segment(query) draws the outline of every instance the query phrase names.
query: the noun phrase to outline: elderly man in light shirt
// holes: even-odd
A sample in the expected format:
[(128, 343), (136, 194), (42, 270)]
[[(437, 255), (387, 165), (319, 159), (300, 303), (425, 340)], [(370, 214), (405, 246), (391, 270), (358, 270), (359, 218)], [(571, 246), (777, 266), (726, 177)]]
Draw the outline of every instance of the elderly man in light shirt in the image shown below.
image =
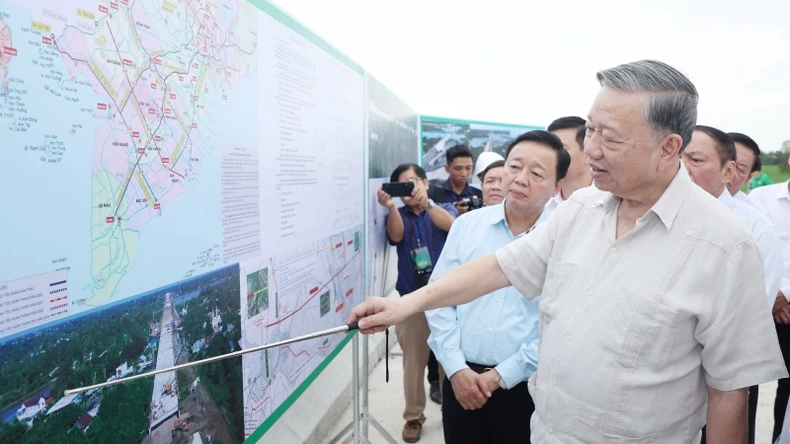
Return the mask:
[[(786, 365), (790, 366), (790, 307), (784, 299), (790, 297), (790, 181), (784, 182), (760, 187), (751, 191), (748, 196), (749, 202), (762, 211), (770, 218), (778, 230), (784, 254), (784, 269), (780, 291), (780, 295), (777, 299), (774, 308), (775, 327), (779, 342)], [(777, 439), (786, 421), (786, 412), (790, 395), (790, 378), (779, 379), (774, 404), (774, 419), (773, 438)]]
[(649, 60), (630, 63), (599, 72), (600, 90), (588, 114), (585, 152), (595, 186), (577, 191), (534, 231), (491, 254), (464, 264), (429, 285), (399, 299), (371, 298), (353, 308), (347, 322), (358, 322), (362, 334), (380, 332), (417, 312), (466, 303), (511, 284), (529, 300), (541, 295), (538, 369), (527, 383), (536, 408), (531, 420), (531, 444), (662, 443), (698, 443), (705, 423), (709, 441), (718, 444), (744, 444), (747, 436), (747, 388), (787, 376), (770, 314), (765, 307), (764, 279), (760, 252), (749, 231), (730, 210), (693, 183), (679, 158), (696, 125), (698, 96), (695, 86), (679, 71), (663, 63)]
[[(763, 258), (767, 303), (766, 310), (772, 310), (778, 296), (784, 302), (785, 298), (779, 291), (783, 270), (783, 258), (782, 249), (776, 229), (770, 220), (757, 208), (732, 196), (726, 187), (736, 173), (736, 162), (737, 154), (735, 144), (731, 136), (713, 127), (698, 125), (695, 130), (691, 141), (681, 157), (692, 181), (723, 203), (748, 227), (758, 246)], [(755, 426), (759, 386), (751, 386), (749, 390), (749, 435), (747, 444), (755, 444)], [(703, 429), (703, 443), (707, 442)]]

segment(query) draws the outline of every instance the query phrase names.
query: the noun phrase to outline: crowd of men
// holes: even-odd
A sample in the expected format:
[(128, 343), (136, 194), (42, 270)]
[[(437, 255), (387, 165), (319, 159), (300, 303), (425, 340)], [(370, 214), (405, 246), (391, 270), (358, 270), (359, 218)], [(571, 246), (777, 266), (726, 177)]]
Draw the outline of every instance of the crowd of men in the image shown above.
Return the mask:
[[(447, 150), (447, 181), (432, 185), (418, 164), (402, 164), (392, 173), (391, 182), (414, 182), (414, 191), (398, 206), (393, 197), (378, 189), (378, 202), (388, 208), (386, 235), (398, 254), (397, 298), (369, 298), (349, 315), (367, 335), (394, 326), (403, 355), (405, 409), (402, 439), (417, 443), (426, 419), (425, 370), (429, 366), (432, 399), (441, 404), (444, 437), (447, 444), (470, 443), (753, 443), (759, 384), (779, 380), (775, 397), (773, 441), (782, 433), (790, 390), (787, 368), (790, 341), (790, 182), (772, 184), (762, 176), (759, 145), (747, 135), (697, 124), (698, 91), (685, 75), (665, 63), (647, 60), (621, 65), (596, 73), (601, 88), (586, 118), (573, 116), (556, 119), (546, 129), (526, 132), (510, 143), (503, 157), (478, 159), (480, 189), (470, 186), (474, 155), (465, 145)], [(482, 200), (482, 208), (471, 206), (474, 196)], [(741, 191), (751, 178), (748, 195)]]

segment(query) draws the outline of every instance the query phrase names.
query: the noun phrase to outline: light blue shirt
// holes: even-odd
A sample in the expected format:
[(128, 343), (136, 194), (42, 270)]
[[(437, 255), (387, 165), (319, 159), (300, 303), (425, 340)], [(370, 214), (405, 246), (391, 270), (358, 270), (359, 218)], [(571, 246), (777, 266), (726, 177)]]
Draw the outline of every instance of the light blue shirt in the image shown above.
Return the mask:
[[(448, 378), (458, 371), (469, 368), (466, 362), (495, 367), (508, 389), (528, 379), (537, 369), (538, 347), (539, 298), (528, 301), (512, 286), (495, 291), (464, 305), (425, 311), (431, 331), (428, 342)], [(513, 235), (506, 221), (504, 207), (506, 203), (482, 208), (467, 213), (457, 218), (452, 225), (443, 249), (431, 277), (431, 282), (441, 277), (449, 271), (467, 262), (495, 252), (500, 248), (525, 234)], [(545, 209), (533, 227), (547, 220), (551, 210)]]

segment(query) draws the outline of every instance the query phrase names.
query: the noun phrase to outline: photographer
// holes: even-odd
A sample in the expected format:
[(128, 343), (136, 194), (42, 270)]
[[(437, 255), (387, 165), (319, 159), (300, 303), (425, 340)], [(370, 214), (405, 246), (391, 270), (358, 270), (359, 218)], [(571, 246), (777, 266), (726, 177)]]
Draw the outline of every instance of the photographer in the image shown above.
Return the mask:
[(461, 145), (456, 145), (447, 150), (445, 170), (449, 176), (442, 186), (432, 186), (429, 190), (429, 197), (439, 203), (449, 203), (454, 205), (459, 216), (471, 210), (482, 207), (482, 191), (469, 185), (469, 181), (473, 168), (473, 156), (471, 151), (468, 147)]
[[(417, 164), (402, 164), (395, 169), (391, 176), (391, 182), (411, 182), (415, 184), (410, 196), (400, 198), (405, 205), (398, 209), (393, 198), (382, 189), (377, 190), (378, 203), (388, 208), (386, 222), (388, 242), (396, 247), (398, 258), (398, 273), (396, 289), (401, 295), (408, 294), (426, 285), (442, 250), (449, 230), (457, 215), (455, 207), (448, 203), (437, 204), (428, 198), (428, 181), (425, 171)], [(430, 333), (424, 313), (418, 313), (396, 326), (396, 335), (403, 354), (405, 407), (403, 416), (406, 421), (402, 435), (405, 442), (416, 442), (420, 439), (422, 426), (425, 420), (424, 411), (426, 403), (425, 388), (423, 380), (430, 353), (427, 340)]]

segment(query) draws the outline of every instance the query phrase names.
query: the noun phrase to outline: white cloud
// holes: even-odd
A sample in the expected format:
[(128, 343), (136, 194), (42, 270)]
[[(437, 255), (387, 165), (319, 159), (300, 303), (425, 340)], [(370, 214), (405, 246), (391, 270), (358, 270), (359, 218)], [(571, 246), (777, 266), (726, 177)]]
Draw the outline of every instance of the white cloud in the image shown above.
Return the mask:
[(790, 2), (785, 0), (765, 1), (622, 1), (616, 0), (545, 2), (506, 0), (466, 1), (452, 0), (401, 0), (396, 2), (369, 0), (280, 0), (278, 5), (352, 58), (422, 114), (544, 125), (560, 115), (585, 115), (598, 89), (595, 71), (635, 59), (654, 58), (670, 63), (689, 75), (700, 91), (699, 123), (752, 135), (766, 152), (779, 149), (781, 142), (790, 138)]

